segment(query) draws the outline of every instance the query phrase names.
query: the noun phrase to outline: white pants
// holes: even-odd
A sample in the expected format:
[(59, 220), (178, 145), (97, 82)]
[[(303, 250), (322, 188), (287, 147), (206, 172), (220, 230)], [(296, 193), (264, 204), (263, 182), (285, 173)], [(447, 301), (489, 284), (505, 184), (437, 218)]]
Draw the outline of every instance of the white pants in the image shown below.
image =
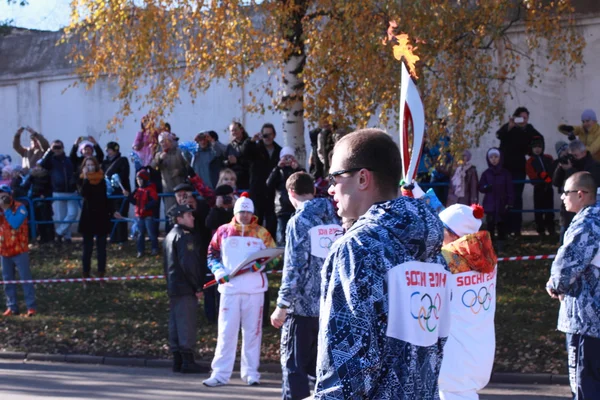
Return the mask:
[(234, 367), (240, 322), (242, 330), (241, 377), (246, 382), (250, 377), (254, 380), (259, 380), (260, 376), (258, 369), (260, 362), (260, 355), (262, 335), (262, 319), (264, 300), (264, 292), (253, 294), (221, 294), (218, 324), (218, 335), (215, 355), (211, 365), (212, 369), (211, 376), (226, 384), (229, 380)]
[[(53, 217), (54, 221), (58, 222), (65, 221), (73, 221), (77, 219), (79, 208), (79, 200), (54, 200), (52, 204), (54, 216)], [(71, 238), (71, 230), (70, 228), (72, 223), (57, 223), (55, 226), (55, 233), (69, 239)], [(73, 197), (79, 195), (75, 192), (71, 193), (65, 192), (53, 192), (53, 197)]]
[(479, 396), (475, 390), (461, 392), (457, 392), (441, 391), (440, 389), (440, 399), (443, 400), (478, 400)]

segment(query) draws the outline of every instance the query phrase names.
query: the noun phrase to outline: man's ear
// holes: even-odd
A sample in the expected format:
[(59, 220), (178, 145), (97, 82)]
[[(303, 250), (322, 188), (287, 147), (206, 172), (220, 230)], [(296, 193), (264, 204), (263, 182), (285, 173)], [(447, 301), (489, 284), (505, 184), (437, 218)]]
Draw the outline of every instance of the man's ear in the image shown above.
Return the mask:
[(373, 177), (372, 172), (365, 169), (364, 169), (359, 172), (359, 179), (358, 188), (364, 190), (368, 188), (369, 186), (373, 184)]

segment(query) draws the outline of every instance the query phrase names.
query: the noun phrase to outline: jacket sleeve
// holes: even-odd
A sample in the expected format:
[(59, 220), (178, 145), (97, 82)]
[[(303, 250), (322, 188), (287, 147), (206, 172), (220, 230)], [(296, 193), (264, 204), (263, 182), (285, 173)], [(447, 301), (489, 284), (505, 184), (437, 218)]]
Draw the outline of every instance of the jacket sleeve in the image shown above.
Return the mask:
[(78, 149), (78, 145), (74, 143), (69, 154), (69, 158), (76, 169), (80, 167), (81, 166), (77, 165), (78, 159), (77, 153)]
[(211, 271), (216, 277), (219, 270), (223, 273), (224, 271), (224, 266), (222, 262), (221, 249), (221, 236), (223, 232), (223, 229), (218, 229), (213, 236), (209, 245), (208, 250), (207, 263), (208, 267)]
[(506, 122), (505, 124), (501, 126), (501, 127), (496, 133), (496, 135), (497, 139), (502, 140), (504, 139), (508, 132), (508, 125)]
[(581, 220), (576, 224), (569, 227), (565, 235), (563, 246), (560, 247), (551, 268), (551, 273), (549, 287), (553, 288), (558, 294), (564, 294), (568, 293), (571, 287), (590, 265), (592, 260), (599, 251), (600, 241), (600, 231), (591, 226), (586, 226), (585, 221)]
[(289, 307), (293, 302), (297, 295), (298, 289), (298, 279), (302, 271), (306, 270), (310, 256), (310, 246), (311, 244), (308, 227), (301, 223), (299, 219), (293, 219), (289, 220), (286, 230), (286, 239), (283, 272), (277, 303)]
[(52, 163), (53, 153), (51, 149), (48, 149), (45, 153), (42, 159), (41, 164), (43, 168), (47, 170), (51, 170), (52, 168)]
[(490, 190), (487, 186), (488, 185), (487, 174), (484, 172), (481, 177), (479, 183), (479, 192), (483, 193), (487, 193), (491, 191)]
[(527, 160), (526, 165), (526, 171), (527, 175), (530, 180), (535, 180), (539, 179), (538, 174), (533, 165), (534, 159), (535, 158), (531, 157)]
[(24, 205), (20, 205), (13, 213), (13, 210), (9, 208), (4, 211), (5, 218), (12, 229), (19, 229), (26, 219), (28, 214), (26, 209)]
[(104, 154), (101, 148), (98, 144), (96, 144), (93, 146), (96, 154), (96, 158), (99, 163), (102, 163), (104, 159)]
[(266, 182), (267, 188), (271, 190), (275, 190), (279, 186), (281, 179), (281, 168), (277, 165), (271, 172)]
[(376, 264), (372, 261), (382, 249), (359, 247), (346, 244), (328, 257), (334, 264), (332, 277), (321, 286), (323, 290), (321, 303), (327, 311), (321, 318), (327, 319), (321, 322), (318, 363), (325, 372), (325, 376), (317, 376), (314, 400), (335, 399), (366, 399), (373, 398), (367, 386), (369, 382), (380, 382), (381, 367), (383, 362), (385, 343), (382, 343), (379, 333), (381, 326), (377, 318), (382, 302), (375, 300), (381, 297), (383, 287), (374, 287), (372, 274), (385, 275), (386, 265)]
[(13, 140), (13, 147), (16, 152), (22, 157), (25, 157), (27, 153), (27, 149), (22, 146), (21, 143), (21, 135), (17, 134), (15, 134)]
[[(201, 244), (194, 242), (194, 236), (191, 234), (187, 234), (182, 236), (177, 243), (177, 256), (180, 267), (181, 267), (188, 282), (191, 285), (195, 292), (201, 292), (203, 287), (204, 279), (201, 272), (202, 270), (201, 266), (200, 251), (195, 248)], [(191, 247), (194, 250), (190, 250)]]
[(479, 200), (478, 189), (478, 177), (476, 168), (474, 166), (470, 169), (471, 173), (467, 175), (469, 180), (467, 183), (468, 192), (470, 196), (469, 201), (472, 204), (477, 204)]
[(41, 134), (40, 133), (36, 133), (34, 137), (33, 135), (33, 139), (37, 141), (39, 143), (40, 147), (44, 153), (49, 147), (49, 143), (47, 139)]
[(556, 187), (561, 188), (564, 184), (566, 179), (565, 176), (565, 170), (559, 165), (561, 164), (557, 162), (553, 174), (552, 184)]

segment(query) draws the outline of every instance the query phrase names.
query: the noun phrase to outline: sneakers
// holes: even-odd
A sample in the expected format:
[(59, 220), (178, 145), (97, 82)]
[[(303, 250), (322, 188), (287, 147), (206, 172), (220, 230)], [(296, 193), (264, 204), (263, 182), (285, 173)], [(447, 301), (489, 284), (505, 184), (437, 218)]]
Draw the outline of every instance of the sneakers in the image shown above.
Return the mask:
[(34, 309), (28, 309), (27, 312), (27, 317), (32, 317), (36, 315), (37, 313), (38, 312)]
[(136, 256), (137, 259), (139, 259), (143, 257), (143, 253), (142, 252), (138, 252)]
[(202, 382), (203, 384), (204, 385), (208, 387), (216, 387), (225, 385), (226, 383), (220, 381), (214, 377), (210, 377)]
[(14, 311), (9, 308), (8, 309), (7, 308), (3, 314), (4, 317), (19, 315), (19, 313), (18, 311)]
[(247, 382), (248, 386), (256, 386), (260, 385), (260, 383), (259, 379), (253, 378), (251, 377), (247, 379)]
[(156, 249), (153, 249), (151, 252), (151, 256), (157, 256), (159, 253), (160, 252)]

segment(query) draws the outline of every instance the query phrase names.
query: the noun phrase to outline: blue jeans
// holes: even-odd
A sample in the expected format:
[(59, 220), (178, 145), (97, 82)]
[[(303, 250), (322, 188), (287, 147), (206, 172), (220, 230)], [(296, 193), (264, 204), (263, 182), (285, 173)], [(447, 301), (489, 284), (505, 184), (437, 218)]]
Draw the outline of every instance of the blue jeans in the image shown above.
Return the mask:
[[(56, 234), (62, 236), (67, 239), (71, 239), (71, 232), (70, 228), (72, 223), (77, 219), (79, 211), (79, 204), (78, 200), (55, 200), (52, 204), (54, 216), (55, 226), (55, 230)], [(53, 197), (71, 197), (79, 195), (75, 192), (71, 193), (63, 192), (53, 192)], [(72, 221), (70, 222), (61, 222), (63, 221)]]
[[(11, 257), (6, 257), (2, 256), (1, 260), (3, 280), (15, 280), (15, 270), (18, 270), (20, 280), (32, 280), (29, 264), (29, 256), (27, 252)], [(18, 309), (15, 284), (6, 284), (5, 289), (7, 307), (16, 313)], [(36, 310), (35, 291), (33, 284), (29, 283), (27, 284), (22, 284), (26, 303), (28, 309)]]
[(138, 227), (139, 233), (137, 240), (137, 250), (140, 254), (144, 252), (145, 244), (145, 235), (147, 231), (150, 239), (151, 245), (151, 249), (154, 251), (158, 251), (158, 241), (157, 234), (156, 225), (153, 217), (145, 217), (143, 218), (136, 218)]

